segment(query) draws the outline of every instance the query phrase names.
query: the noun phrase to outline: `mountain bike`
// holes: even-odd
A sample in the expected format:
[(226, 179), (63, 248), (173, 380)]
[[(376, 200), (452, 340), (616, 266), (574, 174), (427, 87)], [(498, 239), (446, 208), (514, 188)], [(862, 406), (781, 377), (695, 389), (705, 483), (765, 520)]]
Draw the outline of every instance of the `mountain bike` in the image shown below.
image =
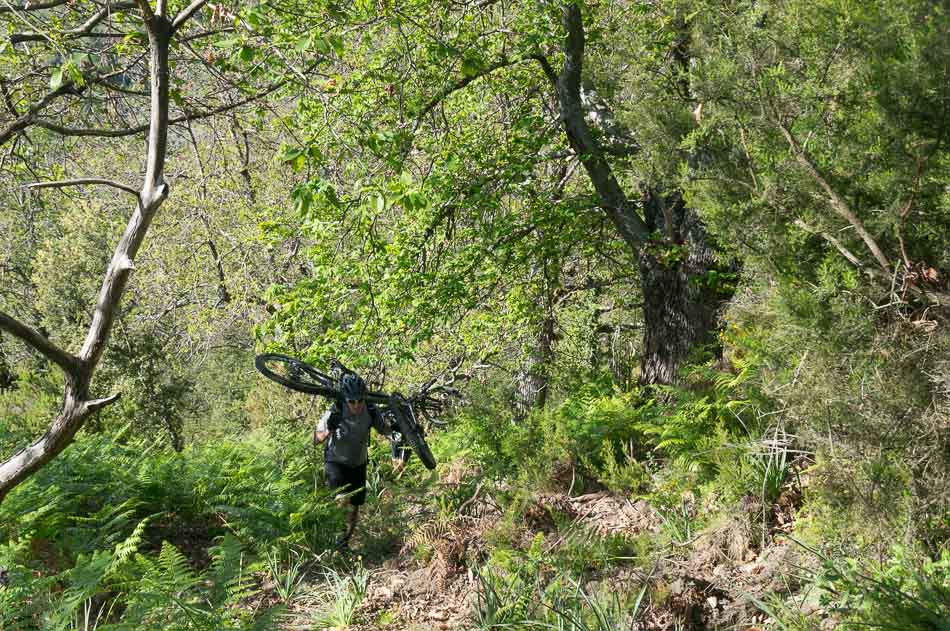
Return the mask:
[[(431, 383), (409, 398), (397, 393), (388, 394), (370, 391), (366, 397), (367, 403), (375, 404), (393, 428), (398, 431), (426, 467), (430, 470), (436, 468), (436, 461), (425, 439), (425, 432), (417, 412), (430, 415), (441, 407)], [(294, 391), (326, 397), (336, 401), (343, 400), (339, 390), (339, 380), (344, 374), (353, 372), (336, 360), (331, 362), (331, 373), (326, 373), (298, 359), (280, 354), (268, 353), (255, 357), (255, 366), (265, 377)]]

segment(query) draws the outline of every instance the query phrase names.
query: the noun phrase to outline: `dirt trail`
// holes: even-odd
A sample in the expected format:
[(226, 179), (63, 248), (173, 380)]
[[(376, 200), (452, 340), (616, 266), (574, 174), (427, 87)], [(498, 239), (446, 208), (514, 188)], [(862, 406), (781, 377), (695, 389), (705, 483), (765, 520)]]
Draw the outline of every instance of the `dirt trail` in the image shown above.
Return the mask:
[[(766, 620), (752, 601), (773, 593), (786, 593), (797, 586), (789, 583), (789, 565), (803, 562), (796, 547), (779, 541), (758, 550), (755, 526), (746, 514), (708, 529), (683, 545), (672, 544), (649, 564), (630, 562), (609, 566), (591, 574), (591, 585), (603, 585), (636, 594), (645, 580), (650, 582), (651, 594), (632, 628), (639, 631), (723, 629), (736, 627), (750, 629)], [(491, 548), (486, 540), (505, 518), (493, 492), (481, 488), (451, 519), (440, 519), (432, 513), (424, 522), (415, 521), (411, 534), (395, 544), (396, 552), (388, 557), (373, 559), (366, 544), (358, 544), (349, 560), (352, 567), (361, 567), (368, 578), (367, 588), (348, 630), (383, 629), (415, 631), (474, 627), (480, 583), (475, 569), (487, 559)], [(527, 500), (522, 522), (515, 527), (526, 550), (540, 533), (545, 533), (542, 552), (552, 554), (565, 543), (565, 533), (582, 532), (591, 537), (662, 538), (662, 519), (648, 503), (599, 492), (573, 497), (558, 493), (538, 493)], [(318, 629), (332, 626), (314, 622), (335, 598), (326, 580), (311, 576), (304, 585), (284, 629)], [(378, 536), (382, 517), (398, 514), (398, 500), (394, 499), (377, 511), (377, 521), (365, 525), (364, 538)], [(564, 528), (565, 516), (571, 524)]]

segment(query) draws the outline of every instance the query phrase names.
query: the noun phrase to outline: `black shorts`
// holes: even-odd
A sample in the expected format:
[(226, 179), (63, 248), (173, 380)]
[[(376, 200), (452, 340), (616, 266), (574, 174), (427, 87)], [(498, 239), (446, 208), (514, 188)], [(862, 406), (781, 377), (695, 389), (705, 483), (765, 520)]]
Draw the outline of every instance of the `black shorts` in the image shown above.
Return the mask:
[(345, 493), (356, 491), (349, 499), (351, 505), (359, 506), (365, 503), (366, 493), (366, 477), (367, 465), (352, 467), (337, 462), (325, 461), (325, 468), (329, 488), (333, 490), (339, 490)]

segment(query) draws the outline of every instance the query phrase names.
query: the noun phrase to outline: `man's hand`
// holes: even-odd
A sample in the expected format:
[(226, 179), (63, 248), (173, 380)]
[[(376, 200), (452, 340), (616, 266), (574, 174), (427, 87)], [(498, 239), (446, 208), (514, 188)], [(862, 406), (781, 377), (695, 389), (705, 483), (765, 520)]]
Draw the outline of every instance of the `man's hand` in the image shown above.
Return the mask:
[(313, 433), (313, 444), (316, 445), (324, 442), (328, 438), (330, 431), (319, 431), (315, 430)]

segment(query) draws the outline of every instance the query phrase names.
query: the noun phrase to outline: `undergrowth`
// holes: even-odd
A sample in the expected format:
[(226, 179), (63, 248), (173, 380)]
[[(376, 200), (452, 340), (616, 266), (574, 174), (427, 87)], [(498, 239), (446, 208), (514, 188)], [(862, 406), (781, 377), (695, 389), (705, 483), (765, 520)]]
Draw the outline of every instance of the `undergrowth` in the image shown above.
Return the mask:
[[(131, 629), (223, 629), (266, 628), (281, 610), (273, 607), (258, 615), (239, 605), (256, 596), (269, 559), (291, 558), (287, 573), (292, 576), (295, 550), (316, 555), (329, 547), (339, 518), (319, 478), (323, 460), (294, 435), (259, 432), (235, 441), (191, 447), (180, 453), (129, 435), (86, 434), (63, 455), (15, 490), (0, 507), (0, 566), (7, 567), (8, 585), (0, 590), (0, 627), (23, 629), (66, 629), (78, 618), (95, 617), (100, 628)], [(290, 601), (298, 579), (289, 576), (283, 595)], [(283, 571), (277, 562), (270, 571)]]

